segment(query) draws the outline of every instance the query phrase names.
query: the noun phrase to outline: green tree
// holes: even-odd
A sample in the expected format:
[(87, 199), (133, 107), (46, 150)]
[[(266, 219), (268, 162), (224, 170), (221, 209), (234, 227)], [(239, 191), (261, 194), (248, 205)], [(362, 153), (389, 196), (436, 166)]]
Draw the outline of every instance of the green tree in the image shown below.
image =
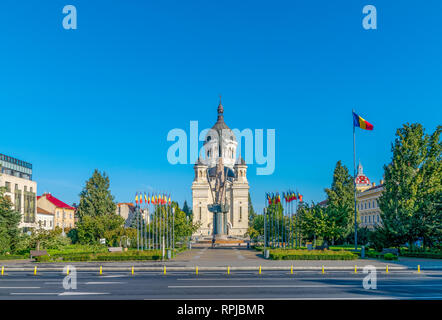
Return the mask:
[(421, 170), (419, 172), (422, 176), (418, 190), (418, 206), (416, 214), (417, 225), (419, 237), (424, 238), (424, 244), (430, 247), (442, 241), (442, 163), (441, 159), (442, 149), (442, 144), (440, 141), (440, 137), (442, 130), (442, 126), (438, 126), (434, 133), (428, 138), (428, 142), (426, 148), (426, 158)]
[(414, 124), (405, 124), (397, 130), (395, 140), (392, 146), (392, 159), (390, 163), (384, 166), (384, 172), (385, 180), (383, 193), (379, 199), (379, 206), (381, 210), (382, 225), (377, 228), (372, 240), (380, 242), (376, 246), (393, 246), (397, 247), (407, 242), (411, 247), (417, 239), (424, 238), (429, 245), (441, 240), (441, 212), (440, 208), (441, 198), (441, 145), (439, 141), (441, 129), (440, 125), (431, 136), (425, 134), (423, 126), (416, 123)]
[(86, 216), (95, 217), (110, 214), (115, 214), (116, 210), (116, 205), (114, 201), (114, 197), (109, 190), (110, 183), (109, 178), (104, 172), (101, 174), (96, 168), (91, 178), (87, 181), (85, 186), (80, 194), (80, 202), (77, 210), (80, 221)]
[(326, 213), (329, 225), (328, 224), (327, 238), (333, 242), (336, 240), (344, 238), (349, 234), (353, 226), (354, 220), (354, 182), (353, 178), (349, 173), (348, 168), (339, 161), (338, 161), (335, 167), (334, 171), (332, 184), (330, 189), (325, 189), (327, 196), (328, 203), (327, 201)]
[(185, 199), (182, 210), (186, 215), (187, 216), (191, 215), (190, 214), (190, 210), (186, 200)]
[(251, 198), (250, 191), (248, 194), (248, 214), (249, 226), (251, 225), (257, 216), (257, 215), (253, 207), (252, 201)]
[(124, 235), (123, 229), (124, 223), (124, 218), (114, 213), (112, 214), (106, 214), (102, 215), (94, 216), (85, 215), (77, 227), (77, 234), (78, 242), (82, 244), (98, 244), (100, 238), (106, 238), (107, 244), (110, 245), (114, 245), (119, 243), (122, 235)]
[(6, 188), (2, 187), (0, 189), (0, 254), (5, 254), (5, 253), (14, 251), (16, 249), (15, 247), (19, 240), (20, 236), (19, 224), (21, 219), (20, 213), (12, 209), (12, 203), (8, 197), (4, 195), (5, 189)]
[(264, 215), (256, 215), (255, 213), (253, 220), (249, 222), (249, 225), (248, 230), (246, 234), (247, 235), (252, 239), (256, 241), (264, 235)]
[(379, 206), (381, 211), (382, 225), (379, 231), (383, 236), (377, 237), (385, 240), (386, 244), (397, 247), (406, 242), (413, 243), (419, 235), (419, 222), (415, 214), (418, 208), (418, 188), (422, 181), (422, 174), (419, 172), (424, 162), (426, 155), (425, 145), (427, 144), (428, 137), (425, 136), (423, 127), (419, 124), (406, 124), (397, 130), (395, 142), (392, 146), (392, 151), (393, 155), (391, 163), (384, 166), (384, 172), (385, 180), (383, 193), (379, 199)]
[(29, 239), (29, 247), (37, 250), (48, 249), (59, 249), (65, 246), (70, 244), (71, 242), (70, 238), (62, 236), (62, 229), (56, 226), (54, 230), (37, 229), (33, 231)]

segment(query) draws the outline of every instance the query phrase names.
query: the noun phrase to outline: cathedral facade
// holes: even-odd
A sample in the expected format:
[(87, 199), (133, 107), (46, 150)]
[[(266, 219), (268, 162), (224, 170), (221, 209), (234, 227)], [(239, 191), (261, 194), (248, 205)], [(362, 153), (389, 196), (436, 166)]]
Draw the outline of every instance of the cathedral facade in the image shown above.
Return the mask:
[[(204, 159), (199, 158), (194, 167), (195, 176), (192, 185), (192, 196), (193, 222), (200, 223), (200, 227), (193, 236), (211, 237), (215, 234), (219, 235), (240, 237), (246, 234), (248, 227), (248, 201), (249, 185), (247, 179), (247, 166), (244, 160), (241, 156), (236, 158), (237, 141), (235, 135), (231, 129), (225, 124), (223, 114), (223, 107), (220, 100), (218, 108), (218, 116), (217, 121), (205, 137), (204, 146), (205, 155)], [(222, 200), (226, 205), (226, 212), (220, 213), (214, 213), (209, 211), (209, 207), (215, 203), (216, 195), (214, 191), (216, 184), (214, 174), (216, 166), (223, 166), (223, 177), (225, 176), (226, 184)]]

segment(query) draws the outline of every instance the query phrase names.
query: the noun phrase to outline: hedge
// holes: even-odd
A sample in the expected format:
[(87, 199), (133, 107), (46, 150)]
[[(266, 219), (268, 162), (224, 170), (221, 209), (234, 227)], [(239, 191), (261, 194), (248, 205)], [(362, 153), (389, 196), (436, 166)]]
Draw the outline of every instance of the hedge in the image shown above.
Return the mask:
[(68, 261), (123, 261), (156, 260), (160, 260), (162, 257), (162, 252), (159, 250), (153, 250), (149, 251), (134, 251), (120, 252), (98, 253), (76, 253), (48, 255), (36, 257), (36, 262), (45, 262)]
[(21, 255), (0, 255), (0, 260), (12, 260), (25, 259), (28, 257)]
[(442, 252), (406, 252), (402, 253), (401, 251), (401, 256), (408, 257), (424, 258), (435, 259), (442, 259)]
[(358, 258), (358, 256), (348, 251), (313, 250), (310, 251), (306, 250), (284, 249), (275, 249), (269, 251), (269, 257), (274, 260), (354, 260)]

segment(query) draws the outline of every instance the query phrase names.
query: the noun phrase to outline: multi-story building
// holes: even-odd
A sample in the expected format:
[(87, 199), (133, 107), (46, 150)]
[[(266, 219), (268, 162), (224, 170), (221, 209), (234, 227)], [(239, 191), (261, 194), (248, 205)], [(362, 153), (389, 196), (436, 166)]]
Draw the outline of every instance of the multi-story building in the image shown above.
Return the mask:
[(69, 205), (58, 199), (49, 193), (45, 193), (41, 196), (37, 197), (37, 203), (38, 207), (54, 215), (54, 228), (57, 227), (64, 229), (70, 229), (75, 227), (75, 208)]
[(37, 183), (32, 180), (32, 164), (15, 158), (0, 154), (0, 187), (5, 187), (6, 191), (5, 195), (10, 198), (15, 210), (21, 213), (22, 218), (19, 227), (22, 228), (25, 232), (37, 227), (36, 221), (37, 209), (36, 203)]
[[(117, 203), (116, 212), (116, 214), (124, 218), (125, 220), (125, 227), (131, 227), (137, 222), (133, 219), (137, 218), (136, 217), (135, 207), (133, 203)], [(143, 218), (146, 223), (150, 223), (150, 217), (149, 212), (147, 208), (144, 208), (140, 210)]]
[(381, 184), (377, 186), (373, 183), (371, 187), (361, 192), (357, 192), (357, 205), (360, 218), (359, 227), (366, 227), (372, 229), (377, 225), (381, 224), (382, 221), (380, 216), (381, 210), (380, 211), (378, 200), (382, 193), (383, 189), (383, 182), (381, 179)]
[(54, 229), (54, 214), (39, 207), (37, 207), (37, 218), (36, 220), (37, 228), (41, 229), (50, 230)]

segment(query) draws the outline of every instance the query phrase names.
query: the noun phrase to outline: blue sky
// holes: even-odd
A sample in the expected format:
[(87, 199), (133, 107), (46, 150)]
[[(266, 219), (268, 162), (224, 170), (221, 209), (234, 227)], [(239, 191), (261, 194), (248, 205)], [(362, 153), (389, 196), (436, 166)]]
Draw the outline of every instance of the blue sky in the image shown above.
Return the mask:
[[(373, 132), (358, 130), (357, 135), (357, 154), (369, 178), (377, 183), (382, 177), (382, 166), (391, 158), (390, 149), (396, 128), (407, 122), (421, 122), (430, 133), (440, 123), (442, 106), (442, 27), (440, 23), (442, 8), (441, 1), (259, 1), (255, 0), (217, 1), (7, 1), (0, 3), (0, 117), (2, 132), (0, 152), (33, 163), (39, 194), (47, 190), (68, 203), (78, 202), (78, 195), (95, 168), (105, 171), (110, 176), (112, 192), (118, 201), (132, 201), (135, 190), (153, 190), (168, 191), (181, 203), (186, 199), (191, 202), (192, 165), (170, 165), (167, 161), (167, 133), (174, 128), (189, 130), (189, 121), (198, 119), (200, 128), (211, 127), (215, 121), (219, 93), (223, 95), (225, 121), (231, 128), (276, 129), (276, 170), (271, 176), (256, 176), (256, 166), (250, 165), (249, 172), (252, 199), (256, 208), (262, 208), (266, 191), (298, 189), (307, 201), (321, 201), (325, 196), (323, 189), (331, 184), (333, 167), (339, 159), (352, 170), (352, 108), (376, 126)], [(376, 5), (378, 15), (378, 30), (362, 29), (362, 7), (367, 4)], [(62, 7), (67, 4), (75, 5), (78, 12), (78, 30), (62, 29)]]

